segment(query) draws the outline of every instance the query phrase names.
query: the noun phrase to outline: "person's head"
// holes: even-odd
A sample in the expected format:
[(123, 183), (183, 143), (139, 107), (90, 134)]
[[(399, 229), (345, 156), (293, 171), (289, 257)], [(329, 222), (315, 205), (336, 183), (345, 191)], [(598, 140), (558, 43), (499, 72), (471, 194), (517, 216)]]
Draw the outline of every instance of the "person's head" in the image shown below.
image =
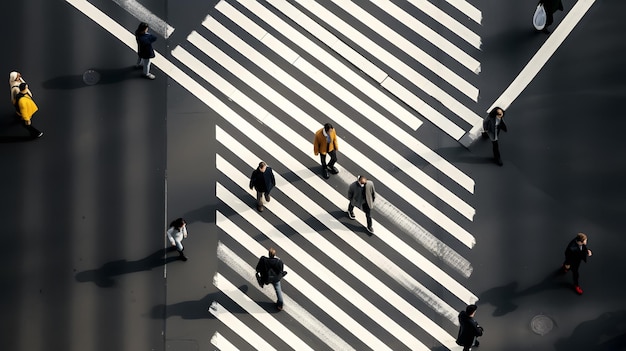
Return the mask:
[(367, 182), (367, 178), (364, 176), (359, 176), (358, 178), (358, 182), (361, 186), (362, 188)]
[(147, 23), (143, 22), (141, 22), (138, 26), (136, 33), (143, 33), (147, 32), (147, 31), (149, 27)]
[(273, 247), (269, 248), (268, 253), (269, 258), (274, 258), (276, 255), (276, 251)]
[(20, 93), (21, 92), (26, 92), (28, 89), (28, 85), (25, 83), (21, 83), (19, 86)]
[(12, 82), (19, 80), (21, 78), (21, 74), (20, 73), (16, 71), (12, 71), (9, 76), (9, 80)]
[(477, 309), (477, 306), (473, 304), (466, 306), (466, 313), (469, 317), (473, 317), (474, 316)]
[(180, 229), (186, 225), (186, 223), (184, 219), (182, 218), (178, 218), (171, 222), (170, 227), (173, 227), (177, 229)]
[(262, 172), (264, 172), (266, 170), (267, 166), (268, 165), (264, 162), (260, 162), (258, 166), (258, 170)]
[(491, 116), (498, 118), (503, 118), (505, 113), (503, 109), (499, 107), (495, 107), (491, 110), (490, 115)]
[(586, 245), (587, 241), (587, 237), (586, 234), (582, 233), (578, 233), (576, 237), (576, 242), (580, 245)]
[(328, 123), (325, 123), (324, 125), (324, 129), (327, 134), (331, 129), (333, 129), (333, 128), (332, 124)]

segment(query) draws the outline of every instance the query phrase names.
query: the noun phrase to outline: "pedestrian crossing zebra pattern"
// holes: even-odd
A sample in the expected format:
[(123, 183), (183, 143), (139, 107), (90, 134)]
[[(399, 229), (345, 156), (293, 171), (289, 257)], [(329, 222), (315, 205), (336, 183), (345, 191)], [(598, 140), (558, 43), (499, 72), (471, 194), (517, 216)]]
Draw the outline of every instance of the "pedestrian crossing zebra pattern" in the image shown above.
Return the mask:
[[(355, 3), (332, 2), (413, 55), (413, 59), (438, 76), (441, 87), (351, 26), (320, 3), (275, 1), (221, 1), (198, 29), (190, 34), (185, 42), (171, 51), (172, 57), (202, 85), (228, 98), (229, 112), (220, 114), (228, 124), (217, 123), (215, 139), (220, 143), (215, 155), (217, 171), (216, 196), (224, 208), (215, 213), (221, 239), (216, 253), (225, 270), (214, 275), (214, 285), (228, 297), (229, 309), (218, 300), (208, 309), (230, 332), (213, 334), (212, 344), (220, 350), (237, 347), (259, 349), (399, 349), (428, 350), (434, 347), (457, 348), (454, 339), (457, 311), (478, 298), (458, 281), (471, 275), (471, 265), (460, 255), (393, 204), (399, 197), (430, 222), (426, 226), (444, 230), (453, 239), (470, 249), (475, 243), (474, 236), (462, 227), (476, 215), (469, 201), (474, 190), (473, 180), (411, 135), (423, 124), (423, 116), (457, 140), (480, 119), (468, 106), (478, 99), (478, 91), (471, 83), (441, 64)], [(376, 214), (384, 216), (376, 223), (376, 237), (366, 236), (361, 227), (345, 221), (345, 187), (356, 178), (358, 172), (367, 172), (380, 186)], [(253, 266), (269, 245), (278, 248), (290, 274), (284, 278), (285, 309), (279, 317), (259, 301), (276, 299), (272, 289), (257, 287)], [(310, 152), (312, 134), (330, 119), (341, 133), (339, 189), (319, 177), (317, 157)], [(423, 38), (432, 38), (436, 47), (454, 57), (467, 73), (476, 74), (481, 70), (478, 62), (443, 38), (392, 3), (373, 1), (371, 5), (414, 24)], [(253, 208), (254, 197), (247, 187), (249, 174), (258, 160), (266, 160), (275, 170), (278, 185), (262, 216)], [(394, 79), (395, 75), (407, 78), (424, 89), (423, 95), (450, 108), (467, 125), (458, 126), (437, 107), (430, 106), (415, 92)], [(446, 187), (397, 150), (397, 145), (421, 157), (450, 181)], [(429, 3), (414, 1), (413, 5), (439, 20), (466, 28)], [(370, 59), (325, 28), (334, 28), (375, 54)], [(477, 48), (481, 41), (468, 30), (459, 30), (467, 42)], [(389, 172), (381, 163), (393, 164), (411, 183)], [(446, 270), (431, 262), (446, 250)], [(429, 248), (428, 241), (435, 241), (429, 257), (420, 253), (420, 243)], [(456, 100), (447, 90), (458, 90), (464, 101)], [(402, 221), (417, 225), (422, 235), (413, 235), (416, 230)], [(242, 309), (255, 320), (233, 313)], [(357, 219), (361, 226), (366, 221), (361, 214)], [(361, 151), (370, 144), (372, 154)]]

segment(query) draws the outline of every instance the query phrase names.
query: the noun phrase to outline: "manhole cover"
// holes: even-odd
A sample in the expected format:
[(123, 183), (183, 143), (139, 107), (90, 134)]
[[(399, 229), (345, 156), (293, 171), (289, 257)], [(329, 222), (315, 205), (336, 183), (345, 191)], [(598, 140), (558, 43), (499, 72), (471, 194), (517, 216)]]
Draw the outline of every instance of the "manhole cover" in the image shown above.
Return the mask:
[(100, 74), (96, 71), (90, 69), (86, 71), (83, 75), (83, 80), (85, 84), (90, 85), (94, 85), (98, 83), (100, 79)]
[(554, 326), (554, 322), (548, 316), (542, 315), (538, 315), (533, 317), (530, 323), (532, 331), (540, 335), (544, 335), (548, 333), (552, 330)]

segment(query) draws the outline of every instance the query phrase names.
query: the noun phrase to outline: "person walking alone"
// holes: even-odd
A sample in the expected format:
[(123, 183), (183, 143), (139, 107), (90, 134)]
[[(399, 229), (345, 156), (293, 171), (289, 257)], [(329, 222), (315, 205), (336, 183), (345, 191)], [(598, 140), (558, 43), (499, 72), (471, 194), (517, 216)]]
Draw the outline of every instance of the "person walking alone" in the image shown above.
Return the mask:
[(461, 311), (458, 316), (459, 324), (459, 332), (456, 341), (457, 345), (463, 346), (463, 351), (470, 351), (472, 347), (478, 347), (479, 343), (476, 337), (482, 336), (484, 331), (482, 327), (478, 324), (474, 318), (477, 309), (476, 305), (472, 304), (467, 306), (465, 310)]
[[(19, 87), (21, 83), (26, 83), (20, 73), (16, 71), (12, 71), (9, 75), (9, 84), (10, 88), (11, 104), (15, 106), (16, 99), (16, 95), (21, 92), (20, 91)], [(32, 99), (33, 95), (32, 92), (27, 88), (27, 92), (30, 96)]]
[[(329, 123), (325, 123), (322, 129), (316, 131), (313, 143), (314, 149), (314, 156), (320, 154), (322, 169), (322, 174), (325, 179), (329, 179), (329, 172), (333, 174), (339, 173), (339, 170), (334, 166), (337, 161), (337, 157), (338, 143), (335, 128)], [(326, 157), (327, 153), (330, 157), (330, 162), (326, 164)]]
[(271, 201), (270, 193), (275, 185), (275, 178), (271, 167), (267, 166), (266, 162), (260, 162), (258, 168), (254, 170), (251, 176), (249, 185), (250, 189), (255, 188), (257, 193), (257, 208), (260, 213), (264, 210), (263, 201), (263, 194), (267, 203)]
[(150, 59), (155, 57), (155, 53), (153, 48), (152, 43), (156, 41), (157, 37), (152, 34), (148, 32), (149, 27), (147, 23), (141, 22), (135, 32), (136, 39), (138, 47), (137, 51), (138, 57), (136, 67), (143, 66), (143, 77), (151, 80), (155, 79), (155, 75), (153, 75), (150, 71), (151, 62)]
[(184, 247), (182, 244), (183, 239), (187, 238), (188, 232), (187, 234), (186, 223), (183, 218), (178, 218), (171, 223), (166, 233), (172, 247), (175, 247), (179, 254), (180, 259), (184, 261), (188, 261), (188, 257), (184, 253)]
[(583, 291), (579, 284), (579, 268), (582, 261), (587, 261), (587, 257), (592, 256), (592, 251), (587, 248), (587, 235), (583, 233), (578, 233), (576, 237), (568, 244), (565, 250), (565, 260), (562, 266), (563, 273), (567, 273), (571, 269), (573, 276), (574, 289), (577, 294), (582, 295)]
[(348, 213), (350, 219), (356, 219), (353, 211), (354, 207), (360, 208), (366, 213), (367, 229), (372, 235), (374, 232), (371, 215), (371, 211), (373, 208), (376, 195), (374, 184), (373, 182), (368, 180), (365, 176), (359, 176), (357, 180), (349, 186), (348, 195), (349, 202)]
[(17, 115), (24, 121), (23, 126), (29, 131), (30, 135), (33, 139), (43, 136), (43, 132), (40, 131), (33, 126), (31, 120), (33, 116), (38, 110), (38, 108), (31, 96), (30, 91), (26, 83), (21, 83), (19, 86), (19, 92), (15, 96), (15, 107)]
[(492, 142), (493, 154), (494, 160), (499, 166), (503, 165), (500, 152), (498, 142), (500, 129), (507, 133), (507, 128), (503, 118), (505, 113), (504, 110), (498, 107), (494, 107), (489, 113), (488, 116), (484, 119), (483, 124), (483, 129), (485, 134), (489, 137)]
[(261, 256), (256, 267), (256, 279), (262, 289), (265, 284), (272, 284), (275, 290), (277, 297), (276, 307), (279, 311), (283, 309), (283, 303), (284, 305), (280, 281), (287, 273), (284, 269), (284, 265), (281, 259), (276, 256), (276, 250), (273, 248), (269, 248), (268, 253), (269, 257)]

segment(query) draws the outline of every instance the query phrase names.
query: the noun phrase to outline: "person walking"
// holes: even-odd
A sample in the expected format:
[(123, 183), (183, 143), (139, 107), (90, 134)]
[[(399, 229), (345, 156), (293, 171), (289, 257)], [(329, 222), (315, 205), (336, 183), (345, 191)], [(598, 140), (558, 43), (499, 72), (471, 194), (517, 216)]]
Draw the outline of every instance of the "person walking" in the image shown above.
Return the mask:
[(459, 332), (456, 341), (457, 345), (463, 346), (463, 351), (470, 351), (472, 347), (479, 347), (479, 342), (476, 337), (482, 336), (484, 331), (482, 327), (478, 324), (474, 318), (477, 309), (477, 305), (471, 304), (466, 307), (466, 309), (461, 311), (458, 316), (459, 324)]
[(489, 137), (492, 142), (493, 154), (494, 160), (499, 166), (503, 165), (500, 152), (498, 143), (500, 130), (507, 132), (507, 128), (503, 118), (505, 113), (504, 110), (498, 107), (494, 107), (489, 113), (487, 117), (483, 120), (483, 130), (485, 134)]
[(270, 193), (275, 185), (275, 178), (271, 167), (267, 166), (266, 162), (260, 162), (258, 166), (252, 173), (249, 186), (251, 190), (255, 187), (257, 194), (257, 208), (260, 213), (264, 210), (263, 201), (263, 194), (267, 203), (271, 201)]
[(376, 195), (374, 183), (366, 178), (365, 176), (359, 176), (357, 180), (349, 186), (348, 195), (349, 202), (348, 213), (350, 219), (356, 219), (353, 211), (354, 207), (360, 208), (365, 212), (367, 223), (367, 230), (373, 234), (374, 232), (371, 215), (371, 211), (373, 208)]
[[(314, 155), (316, 156), (320, 154), (322, 169), (322, 174), (325, 179), (329, 179), (329, 172), (333, 174), (339, 173), (338, 169), (334, 166), (337, 160), (338, 143), (335, 128), (329, 123), (325, 123), (323, 127), (315, 133), (313, 144), (314, 148)], [(326, 157), (327, 153), (330, 157), (330, 162), (326, 164)]]
[(542, 31), (546, 34), (551, 34), (547, 27), (552, 24), (554, 19), (553, 15), (557, 10), (564, 11), (563, 5), (561, 0), (540, 0), (538, 4), (543, 4), (544, 9), (546, 13), (546, 23)]
[(281, 286), (281, 280), (287, 273), (284, 269), (284, 265), (281, 259), (276, 256), (276, 250), (273, 248), (269, 248), (268, 253), (269, 257), (261, 256), (256, 267), (256, 279), (262, 289), (264, 285), (272, 284), (275, 290), (277, 297), (276, 307), (279, 311), (283, 309), (283, 300)]
[(171, 222), (168, 229), (166, 233), (172, 247), (175, 247), (179, 254), (180, 259), (187, 262), (188, 258), (184, 253), (184, 247), (181, 241), (188, 236), (185, 219), (181, 218), (178, 218)]
[(573, 276), (574, 289), (577, 294), (582, 295), (583, 291), (579, 284), (579, 268), (582, 260), (583, 261), (587, 262), (587, 257), (592, 256), (592, 251), (587, 248), (587, 235), (583, 233), (578, 233), (574, 239), (570, 241), (565, 250), (565, 259), (562, 268), (563, 273), (567, 273), (571, 269)]
[(16, 110), (17, 115), (24, 121), (23, 126), (27, 129), (30, 134), (31, 138), (38, 138), (44, 135), (43, 133), (33, 126), (31, 120), (33, 116), (38, 110), (38, 108), (31, 96), (30, 91), (26, 83), (20, 83), (19, 87), (19, 92), (15, 96), (15, 101), (14, 105)]
[[(20, 73), (16, 71), (12, 71), (9, 75), (9, 81), (11, 101), (12, 105), (15, 105), (16, 99), (15, 101), (16, 96), (20, 91), (19, 87), (21, 83), (26, 83)], [(27, 92), (31, 97), (32, 99), (33, 95), (32, 92), (28, 89), (28, 85), (27, 87)]]
[(153, 80), (156, 77), (150, 71), (151, 62), (150, 59), (155, 57), (155, 52), (151, 44), (157, 40), (156, 36), (148, 32), (149, 27), (147, 23), (141, 22), (135, 32), (136, 39), (138, 46), (137, 52), (138, 54), (138, 60), (136, 66), (143, 66), (143, 77)]

